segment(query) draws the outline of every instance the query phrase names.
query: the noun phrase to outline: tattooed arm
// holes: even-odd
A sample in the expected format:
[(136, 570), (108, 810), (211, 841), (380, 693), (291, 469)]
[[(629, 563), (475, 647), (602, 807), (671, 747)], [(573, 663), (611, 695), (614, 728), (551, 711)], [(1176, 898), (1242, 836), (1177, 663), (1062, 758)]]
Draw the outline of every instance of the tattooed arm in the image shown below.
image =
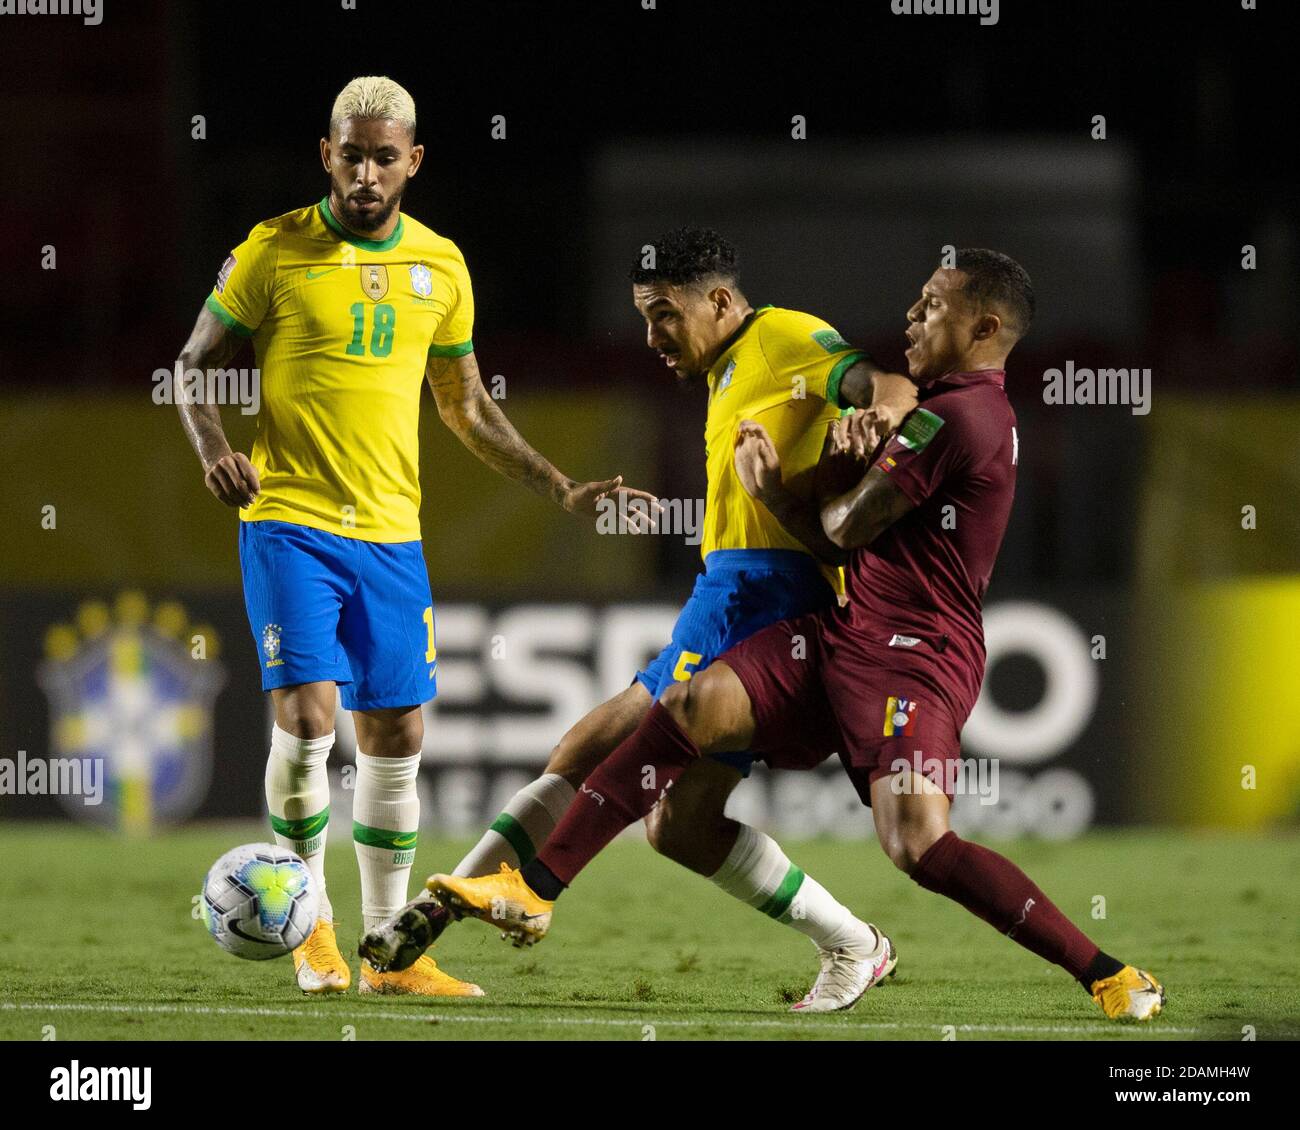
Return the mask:
[(765, 428), (754, 420), (742, 420), (736, 436), (734, 459), (738, 476), (747, 493), (763, 504), (787, 532), (821, 560), (832, 565), (842, 565), (847, 559), (847, 553), (830, 540), (822, 528), (817, 504), (785, 481), (776, 448)]
[(442, 420), (469, 450), (495, 471), (552, 500), (569, 512), (596, 515), (598, 503), (611, 492), (646, 500), (652, 512), (657, 503), (652, 494), (622, 486), (622, 475), (606, 481), (581, 483), (567, 477), (527, 443), (484, 389), (474, 353), (457, 358), (430, 357), (425, 373)]
[[(886, 528), (914, 508), (914, 503), (899, 490), (889, 475), (876, 466), (872, 466), (845, 490), (842, 480), (819, 493), (821, 526), (828, 539), (844, 551), (868, 545)], [(832, 428), (823, 457), (823, 464), (860, 458), (862, 452), (874, 450), (876, 436), (868, 420), (855, 413)]]
[(183, 428), (203, 467), (207, 488), (227, 506), (246, 507), (254, 501), (260, 489), (258, 474), (245, 454), (232, 451), (222, 428), (219, 405), (203, 402), (187, 404), (183, 381), (185, 370), (196, 369), (204, 373), (225, 367), (245, 340), (226, 327), (205, 305), (173, 369), (173, 392)]

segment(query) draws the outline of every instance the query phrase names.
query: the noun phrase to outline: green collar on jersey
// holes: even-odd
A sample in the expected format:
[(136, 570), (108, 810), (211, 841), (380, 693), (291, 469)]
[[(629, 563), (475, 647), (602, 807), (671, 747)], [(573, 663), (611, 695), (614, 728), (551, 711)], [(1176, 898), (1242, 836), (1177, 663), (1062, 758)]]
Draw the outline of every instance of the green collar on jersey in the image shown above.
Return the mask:
[(711, 367), (711, 371), (716, 370), (722, 360), (752, 325), (759, 314), (774, 308), (770, 303), (753, 309), (743, 322), (723, 344), (719, 351), (717, 359)]
[(366, 240), (357, 237), (342, 225), (332, 213), (327, 195), (318, 205), (324, 222), (337, 234), (346, 241), (358, 248), (366, 251), (379, 252), (391, 250), (399, 244), (404, 230), (404, 220), (400, 212), (397, 225), (391, 235), (383, 240)]

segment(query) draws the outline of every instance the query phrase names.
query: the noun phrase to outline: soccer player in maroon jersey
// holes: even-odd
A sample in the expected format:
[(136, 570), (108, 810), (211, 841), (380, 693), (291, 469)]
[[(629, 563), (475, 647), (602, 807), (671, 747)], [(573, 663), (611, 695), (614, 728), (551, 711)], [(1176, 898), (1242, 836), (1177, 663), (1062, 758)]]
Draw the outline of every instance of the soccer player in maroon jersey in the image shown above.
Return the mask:
[(835, 751), (864, 802), (872, 807), (878, 839), (891, 860), (921, 886), (951, 898), (1030, 950), (1069, 971), (1109, 1016), (1148, 1019), (1160, 1012), (1165, 992), (1155, 978), (1100, 951), (1016, 865), (993, 850), (960, 839), (947, 825), (962, 728), (979, 694), (985, 663), (981, 606), (1010, 514), (1018, 453), (1015, 417), (1004, 390), (1006, 357), (1033, 320), (1034, 296), (1027, 272), (1001, 252), (959, 250), (953, 267), (936, 269), (907, 313), (909, 374), (920, 388), (918, 407), (894, 436), (881, 445), (856, 421), (833, 426), (819, 470), (816, 523), (785, 488), (775, 449), (759, 424), (743, 423), (736, 440), (736, 466), (747, 490), (819, 552), (845, 551), (849, 576), (847, 605), (775, 624), (735, 646), (691, 680), (667, 691), (639, 726), (588, 779), (536, 858), (523, 869), (475, 879), (434, 876), (428, 884), (459, 912), (485, 919), (525, 943), (545, 936), (559, 894), (615, 835), (662, 801), (677, 778), (702, 755), (747, 748), (779, 768), (812, 768)]

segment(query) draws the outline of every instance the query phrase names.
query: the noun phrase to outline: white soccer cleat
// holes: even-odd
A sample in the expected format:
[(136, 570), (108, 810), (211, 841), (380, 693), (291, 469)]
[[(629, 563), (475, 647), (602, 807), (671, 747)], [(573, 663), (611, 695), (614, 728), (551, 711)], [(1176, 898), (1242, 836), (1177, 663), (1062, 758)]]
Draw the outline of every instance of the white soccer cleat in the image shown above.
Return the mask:
[(893, 972), (897, 963), (897, 955), (892, 943), (880, 930), (872, 926), (878, 940), (875, 948), (870, 951), (848, 947), (829, 950), (818, 947), (821, 969), (816, 981), (802, 1000), (791, 1006), (793, 1012), (828, 1012), (851, 1009), (868, 990)]

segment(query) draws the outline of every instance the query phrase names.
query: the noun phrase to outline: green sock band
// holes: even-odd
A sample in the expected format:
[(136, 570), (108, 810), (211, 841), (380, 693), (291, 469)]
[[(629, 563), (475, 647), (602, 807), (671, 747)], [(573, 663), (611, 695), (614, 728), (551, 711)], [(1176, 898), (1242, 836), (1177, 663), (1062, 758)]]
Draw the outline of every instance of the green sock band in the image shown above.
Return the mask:
[(502, 836), (518, 856), (520, 869), (536, 856), (536, 850), (528, 834), (520, 823), (510, 814), (503, 812), (491, 823), (490, 830)]

